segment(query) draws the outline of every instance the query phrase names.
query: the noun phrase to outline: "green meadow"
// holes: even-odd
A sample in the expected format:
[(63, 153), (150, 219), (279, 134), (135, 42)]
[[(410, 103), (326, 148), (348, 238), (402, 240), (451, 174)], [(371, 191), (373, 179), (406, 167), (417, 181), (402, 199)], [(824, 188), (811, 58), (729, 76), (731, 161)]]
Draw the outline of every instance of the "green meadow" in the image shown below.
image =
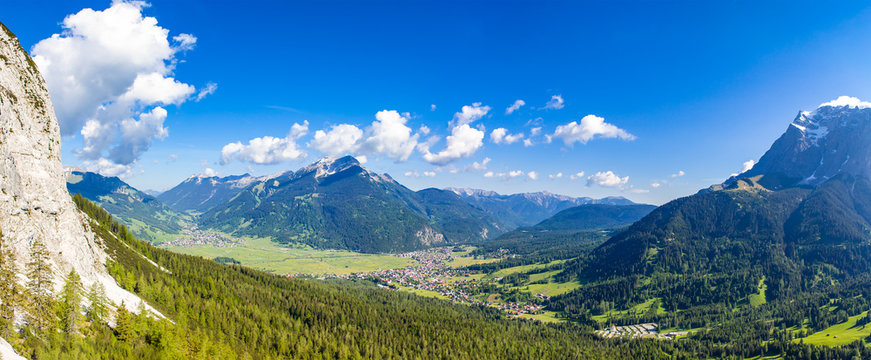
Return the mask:
[(234, 246), (218, 247), (209, 245), (190, 247), (171, 246), (166, 248), (172, 251), (213, 259), (217, 257), (229, 257), (239, 261), (242, 265), (261, 270), (278, 274), (294, 274), (299, 273), (323, 275), (330, 274), (347, 274), (359, 272), (367, 272), (382, 269), (402, 268), (415, 264), (415, 260), (383, 254), (366, 254), (343, 250), (323, 250), (300, 246), (286, 246), (275, 243), (265, 238), (249, 238)]

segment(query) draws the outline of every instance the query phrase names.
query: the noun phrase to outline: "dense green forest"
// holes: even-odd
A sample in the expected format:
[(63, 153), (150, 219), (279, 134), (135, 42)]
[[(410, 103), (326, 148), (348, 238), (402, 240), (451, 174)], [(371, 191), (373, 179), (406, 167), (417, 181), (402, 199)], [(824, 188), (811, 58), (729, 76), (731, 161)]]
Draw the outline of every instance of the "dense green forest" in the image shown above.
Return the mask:
[[(117, 359), (140, 358), (196, 359), (276, 359), (280, 358), (323, 359), (402, 358), (413, 359), (600, 358), (667, 358), (679, 354), (688, 358), (691, 354), (668, 343), (630, 340), (606, 341), (597, 339), (587, 328), (577, 324), (546, 325), (530, 321), (507, 320), (498, 310), (456, 304), (380, 289), (367, 282), (326, 283), (281, 277), (235, 265), (221, 265), (206, 259), (168, 252), (136, 239), (100, 207), (77, 195), (74, 202), (92, 218), (94, 228), (114, 260), (106, 266), (122, 286), (145, 299), (169, 319), (158, 319), (140, 314), (134, 315), (109, 304), (118, 326), (109, 329), (102, 311), (86, 310), (87, 317), (75, 320), (75, 330), (59, 325), (64, 321), (54, 321), (35, 334), (30, 324), (10, 338), (18, 350), (35, 359)], [(155, 261), (162, 269), (150, 263), (146, 258)], [(54, 315), (53, 320), (66, 318)]]

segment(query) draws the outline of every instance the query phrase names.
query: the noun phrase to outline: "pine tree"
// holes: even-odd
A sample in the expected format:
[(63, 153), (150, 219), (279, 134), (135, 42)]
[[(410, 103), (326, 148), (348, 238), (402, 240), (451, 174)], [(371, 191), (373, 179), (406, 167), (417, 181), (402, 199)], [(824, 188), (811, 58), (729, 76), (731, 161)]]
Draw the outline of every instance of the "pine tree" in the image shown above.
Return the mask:
[(133, 320), (132, 316), (126, 308), (125, 303), (122, 301), (121, 305), (116, 309), (115, 328), (118, 339), (122, 341), (130, 341), (134, 338), (135, 334)]
[(87, 310), (87, 316), (90, 321), (102, 323), (106, 321), (108, 314), (108, 307), (105, 292), (105, 288), (102, 283), (96, 282), (91, 286), (87, 296), (87, 298), (90, 304)]
[(69, 334), (74, 334), (78, 332), (78, 326), (81, 319), (81, 303), (82, 299), (81, 292), (82, 286), (80, 276), (72, 269), (67, 278), (61, 293), (61, 300), (58, 314), (62, 322), (62, 329)]
[(30, 260), (26, 265), (26, 270), (29, 280), (27, 284), (30, 300), (30, 311), (28, 323), (33, 326), (38, 330), (43, 331), (48, 330), (54, 322), (53, 310), (53, 275), (49, 260), (49, 253), (42, 240), (35, 240), (31, 248)]
[(16, 280), (17, 269), (15, 255), (11, 248), (6, 242), (0, 231), (0, 336), (8, 339), (14, 335), (13, 322), (15, 311), (19, 304), (18, 284)]

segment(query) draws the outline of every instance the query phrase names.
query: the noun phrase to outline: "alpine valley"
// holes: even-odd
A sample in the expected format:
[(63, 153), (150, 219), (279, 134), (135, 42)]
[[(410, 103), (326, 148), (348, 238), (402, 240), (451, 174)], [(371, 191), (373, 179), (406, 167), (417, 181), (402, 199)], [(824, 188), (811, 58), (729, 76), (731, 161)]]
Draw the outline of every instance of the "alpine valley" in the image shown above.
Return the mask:
[[(366, 130), (333, 124), (329, 132), (344, 132), (354, 145), (336, 156), (310, 157), (294, 146), (310, 122), (295, 123), (285, 138), (267, 137), (226, 145), (221, 154), (224, 164), (259, 146), (280, 145), (282, 151), (249, 162), (266, 166), (306, 158), (305, 166), (268, 175), (213, 176), (214, 170), (192, 176), (162, 193), (138, 190), (118, 177), (101, 175), (92, 162), (65, 168), (61, 161), (62, 125), (57, 120), (64, 106), (47, 83), (51, 61), (28, 53), (10, 29), (0, 22), (0, 359), (541, 359), (871, 359), (871, 104), (845, 97), (799, 113), (757, 163), (719, 183), (659, 206), (637, 203), (621, 196), (573, 197), (544, 191), (504, 194), (474, 188), (414, 186), (417, 173), (407, 172), (404, 185), (366, 160), (390, 153), (402, 163), (416, 150), (435, 170), (455, 174), (464, 171), (447, 163), (471, 155), (462, 146), (483, 144), (484, 125), (468, 125), (487, 116), (490, 108), (474, 102), (453, 117), (445, 151), (429, 151), (438, 140), (425, 125), (414, 133), (405, 123), (418, 114), (381, 111)], [(149, 97), (162, 106), (198, 106), (218, 85), (195, 91), (169, 77), (187, 64), (175, 57), (193, 49), (196, 37), (178, 34), (171, 48), (162, 27), (155, 38), (170, 50), (157, 73), (138, 76), (119, 99), (103, 102), (78, 135), (90, 142), (119, 102), (141, 110)], [(509, 134), (506, 128), (491, 129), (491, 143), (531, 146), (563, 139), (566, 153), (596, 137), (634, 141), (635, 136), (591, 114), (540, 137), (542, 119), (529, 119), (527, 134)], [(49, 38), (86, 42), (89, 21), (104, 13), (88, 9), (65, 19), (66, 33)], [(586, 176), (587, 188), (595, 185), (631, 197), (644, 191), (610, 171)], [(124, 141), (146, 131), (157, 111), (124, 120), (110, 141)], [(466, 169), (492, 179), (536, 181), (540, 175), (533, 171), (486, 172), (489, 158)], [(155, 26), (156, 19), (138, 15), (149, 3), (113, 1), (117, 19), (138, 18), (142, 26)], [(326, 153), (336, 146), (318, 129), (308, 146)], [(565, 106), (561, 94), (529, 111), (557, 111)], [(68, 88), (113, 85), (97, 81), (84, 85), (67, 78)], [(186, 100), (173, 102), (167, 94), (181, 88)], [(509, 115), (527, 105), (519, 99), (504, 111)], [(270, 104), (269, 109), (295, 114), (303, 111)], [(168, 136), (161, 119), (156, 140)], [(117, 30), (101, 40), (129, 35)], [(114, 60), (101, 52), (94, 62)], [(383, 134), (393, 142), (373, 144)], [(561, 172), (550, 178), (566, 180)]]

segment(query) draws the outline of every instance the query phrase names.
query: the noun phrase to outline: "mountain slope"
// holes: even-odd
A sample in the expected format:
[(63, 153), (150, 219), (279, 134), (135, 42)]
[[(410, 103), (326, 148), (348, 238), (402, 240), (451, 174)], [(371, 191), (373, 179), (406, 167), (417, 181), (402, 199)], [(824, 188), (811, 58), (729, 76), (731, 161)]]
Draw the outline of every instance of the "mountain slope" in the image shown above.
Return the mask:
[(180, 212), (188, 212), (201, 213), (207, 211), (213, 207), (224, 204), (256, 179), (248, 174), (239, 175), (223, 177), (207, 177), (199, 175), (192, 176), (173, 188), (158, 195), (157, 198), (171, 208)]
[(771, 296), (782, 296), (806, 287), (802, 282), (815, 278), (855, 276), (871, 270), (871, 185), (867, 165), (861, 166), (871, 151), (871, 108), (824, 105), (812, 112), (802, 112), (752, 169), (728, 180), (723, 184), (691, 196), (669, 202), (597, 248), (582, 272), (586, 277), (603, 277), (661, 273), (681, 274), (692, 273), (724, 273), (758, 268), (771, 281), (768, 290)]
[(593, 204), (629, 205), (634, 203), (622, 197), (611, 197), (600, 199), (594, 199), (586, 197), (576, 198), (544, 192), (503, 195), (490, 191), (471, 189), (447, 188), (477, 207), (481, 208), (495, 217), (508, 229), (533, 225), (561, 211), (578, 205)]
[(549, 218), (543, 221), (530, 228), (541, 231), (569, 231), (590, 230), (623, 226), (631, 224), (640, 219), (652, 211), (657, 206), (649, 205), (618, 205), (590, 204), (575, 207), (564, 210)]
[(223, 205), (216, 207), (200, 216), (202, 225), (235, 234), (268, 237), (280, 242), (301, 242), (315, 247), (346, 249), (367, 252), (386, 252), (411, 250), (437, 245), (470, 241), (497, 235), (501, 232), (491, 217), (452, 196), (438, 190), (415, 193), (386, 175), (377, 174), (363, 168), (357, 160), (350, 156), (341, 158), (326, 158), (299, 170), (259, 178)]
[(70, 194), (79, 194), (96, 203), (108, 211), (131, 230), (138, 238), (150, 241), (154, 243), (160, 243), (182, 233), (182, 230), (189, 226), (193, 220), (191, 216), (174, 211), (155, 198), (140, 191), (130, 186), (116, 177), (105, 177), (95, 173), (70, 170), (67, 175), (67, 188)]

